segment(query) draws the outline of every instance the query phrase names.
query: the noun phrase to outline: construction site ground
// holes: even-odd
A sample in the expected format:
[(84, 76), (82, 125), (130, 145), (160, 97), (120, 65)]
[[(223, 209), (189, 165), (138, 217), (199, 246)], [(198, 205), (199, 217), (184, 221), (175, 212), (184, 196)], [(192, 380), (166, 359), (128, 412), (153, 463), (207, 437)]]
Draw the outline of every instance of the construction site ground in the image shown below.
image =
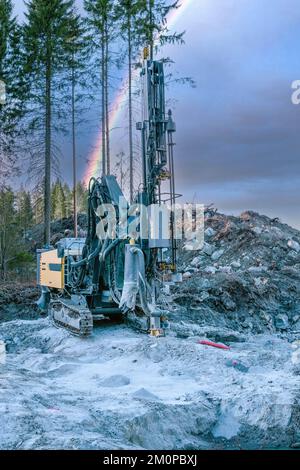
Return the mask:
[(125, 326), (106, 323), (96, 327), (93, 338), (81, 341), (64, 331), (56, 329), (45, 319), (33, 320), (19, 320), (2, 323), (0, 333), (7, 346), (6, 363), (1, 365), (0, 386), (0, 449), (174, 449), (287, 448), (299, 445), (299, 420), (300, 416), (299, 373), (293, 357), (295, 349), (291, 343), (274, 335), (261, 335), (249, 338), (244, 342), (229, 343), (231, 350), (222, 350), (199, 344), (200, 336), (181, 338), (171, 335), (157, 340), (138, 333)]
[[(180, 268), (184, 274), (184, 283), (164, 292), (161, 299), (163, 307), (168, 310), (170, 324), (165, 338), (151, 338), (123, 324), (104, 322), (96, 324), (92, 338), (81, 340), (53, 326), (47, 318), (41, 318), (34, 305), (37, 294), (36, 288), (7, 286), (0, 288), (0, 338), (5, 346), (6, 354), (0, 351), (0, 449), (279, 449), (300, 448), (300, 233), (277, 220), (249, 212), (237, 218), (206, 212), (205, 248), (197, 253), (183, 249), (180, 253)], [(231, 348), (226, 350), (200, 344), (203, 339), (227, 345)]]

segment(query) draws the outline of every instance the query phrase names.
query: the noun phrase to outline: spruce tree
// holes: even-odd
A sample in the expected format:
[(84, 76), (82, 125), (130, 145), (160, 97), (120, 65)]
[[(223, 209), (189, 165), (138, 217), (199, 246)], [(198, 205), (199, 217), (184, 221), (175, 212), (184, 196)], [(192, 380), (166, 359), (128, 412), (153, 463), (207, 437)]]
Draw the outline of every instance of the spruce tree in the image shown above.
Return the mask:
[[(70, 83), (71, 113), (72, 154), (73, 186), (73, 193), (70, 202), (68, 197), (68, 202), (67, 217), (73, 213), (74, 221), (74, 236), (77, 237), (77, 218), (78, 208), (77, 181), (77, 135), (79, 131), (79, 125), (82, 119), (82, 115), (84, 111), (84, 106), (87, 106), (89, 101), (91, 101), (91, 95), (89, 94), (90, 74), (90, 69), (89, 65), (91, 49), (86, 24), (82, 18), (74, 11), (71, 20), (71, 34), (69, 40), (70, 56), (70, 60), (66, 67), (67, 79)], [(65, 191), (68, 192), (69, 188), (65, 186)]]
[(126, 169), (127, 164), (126, 166), (127, 159), (124, 152), (122, 150), (120, 153), (116, 155), (116, 161), (114, 169), (114, 173), (119, 183), (122, 192), (124, 192), (125, 186), (125, 181), (127, 178), (129, 169), (128, 171), (128, 166)]
[[(73, 215), (73, 191), (72, 191), (67, 183), (64, 183), (62, 187), (63, 194), (64, 200), (64, 211), (65, 217), (69, 218), (70, 217)], [(75, 229), (74, 231), (74, 237), (75, 235)], [(76, 218), (76, 223), (77, 221), (77, 216)], [(75, 190), (76, 192), (76, 187)]]
[(15, 199), (13, 191), (9, 188), (0, 190), (0, 280), (6, 278), (8, 263), (14, 258), (19, 237), (15, 205)]
[[(63, 72), (70, 55), (69, 41), (72, 28), (72, 15), (74, 7), (74, 0), (30, 0), (27, 2), (26, 23), (24, 29), (25, 47), (27, 56), (26, 73), (31, 86), (30, 91), (28, 108), (32, 115), (30, 126), (31, 130), (42, 144), (44, 158), (43, 162), (39, 161), (39, 166), (34, 159), (32, 163), (42, 171), (44, 187), (44, 240), (46, 245), (50, 245), (51, 199), (51, 188), (52, 166), (55, 155), (55, 146), (53, 142), (53, 132), (61, 130), (60, 123), (63, 115), (62, 100), (64, 89)], [(38, 147), (34, 157), (39, 156), (41, 149)], [(55, 122), (53, 118), (55, 110), (57, 112)], [(38, 115), (38, 108), (43, 112)]]
[[(134, 67), (141, 66), (140, 61), (144, 47), (149, 49), (149, 58), (154, 60), (154, 52), (158, 50), (160, 46), (167, 44), (183, 44), (183, 37), (184, 33), (171, 33), (168, 29), (168, 16), (170, 12), (180, 7), (179, 1), (155, 0), (117, 0), (115, 10), (116, 19), (120, 24), (120, 28), (121, 36), (126, 45), (128, 73), (128, 88), (129, 148), (129, 175), (130, 197), (131, 202), (133, 201), (134, 185), (134, 173), (136, 173), (134, 166), (133, 129), (134, 129), (133, 114), (133, 85), (132, 76)], [(165, 57), (164, 61), (170, 60)]]
[(13, 5), (11, 0), (0, 0), (0, 91), (1, 95), (0, 100), (0, 164), (1, 168), (0, 177), (0, 186), (16, 169), (16, 160), (18, 148), (17, 143), (17, 139), (21, 133), (20, 121), (24, 108), (24, 98), (26, 94), (26, 88), (22, 68), (23, 53), (21, 29), (13, 16)]
[(88, 191), (86, 187), (84, 186), (82, 182), (78, 182), (77, 185), (78, 205), (78, 212), (82, 214), (86, 214), (88, 209)]
[(133, 186), (134, 176), (134, 162), (133, 139), (133, 110), (132, 87), (132, 77), (134, 60), (136, 57), (141, 46), (141, 39), (139, 22), (141, 15), (145, 8), (145, 0), (118, 0), (115, 9), (116, 18), (120, 23), (120, 28), (121, 36), (126, 43), (127, 55), (128, 77), (128, 108), (129, 130), (129, 169), (130, 191), (130, 201), (133, 202), (134, 184)]
[(32, 192), (32, 198), (33, 218), (34, 224), (38, 225), (43, 223), (44, 218), (43, 207), (43, 195), (44, 191), (42, 185), (38, 185), (40, 186), (36, 186)]
[(110, 67), (112, 63), (111, 50), (111, 44), (116, 36), (116, 28), (114, 12), (114, 2), (111, 0), (85, 0), (84, 4), (87, 15), (87, 23), (91, 30), (90, 40), (93, 46), (94, 54), (96, 58), (96, 66), (100, 65), (101, 103), (102, 114), (101, 118), (102, 138), (102, 174), (110, 173), (111, 166), (110, 143), (109, 111)]
[(25, 237), (28, 229), (32, 227), (33, 223), (33, 211), (30, 193), (22, 188), (17, 194), (16, 198), (17, 208), (17, 213), (18, 223), (22, 236)]
[(57, 209), (58, 199), (57, 189), (58, 185), (58, 179), (56, 182), (52, 184), (51, 189), (51, 221), (55, 220), (56, 213)]
[[(52, 208), (52, 215), (51, 217), (52, 221), (66, 218), (68, 214), (67, 213), (67, 205), (65, 189), (60, 180), (57, 180), (52, 186), (51, 194)], [(67, 198), (69, 195), (69, 203), (71, 200), (71, 193), (68, 187), (68, 193)]]
[[(168, 15), (173, 11), (180, 8), (180, 0), (144, 0), (144, 9), (141, 13), (140, 32), (141, 36), (150, 49), (150, 58), (153, 60), (155, 52), (157, 52), (161, 46), (168, 44), (183, 44), (184, 40), (183, 38), (185, 33), (170, 32), (168, 26)], [(165, 58), (164, 60), (169, 60)]]

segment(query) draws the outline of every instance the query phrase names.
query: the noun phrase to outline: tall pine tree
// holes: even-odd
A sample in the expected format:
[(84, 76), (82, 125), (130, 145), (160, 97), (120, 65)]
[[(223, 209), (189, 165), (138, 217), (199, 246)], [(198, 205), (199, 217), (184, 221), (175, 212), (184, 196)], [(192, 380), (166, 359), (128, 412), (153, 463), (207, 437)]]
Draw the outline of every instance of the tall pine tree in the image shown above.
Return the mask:
[(140, 18), (146, 7), (145, 0), (118, 0), (115, 7), (115, 12), (116, 18), (119, 22), (121, 35), (126, 44), (128, 73), (128, 108), (129, 130), (129, 171), (130, 201), (133, 202), (134, 184), (134, 160), (133, 137), (133, 115), (132, 78), (134, 61), (141, 47), (142, 38), (141, 37)]
[(8, 264), (13, 258), (15, 256), (18, 239), (17, 220), (15, 206), (15, 197), (13, 191), (9, 188), (7, 189), (0, 189), (0, 280), (5, 280), (7, 272)]
[(150, 48), (150, 58), (154, 59), (154, 54), (158, 51), (160, 47), (169, 44), (184, 44), (184, 32), (180, 33), (175, 32), (171, 33), (168, 27), (168, 17), (171, 12), (179, 8), (180, 8), (180, 0), (144, 0), (144, 10), (141, 15), (140, 30), (141, 36)]
[[(57, 180), (52, 186), (51, 194), (52, 206), (52, 220), (64, 219), (65, 218), (69, 215), (67, 212), (68, 208), (67, 207), (66, 195), (66, 191), (61, 182), (61, 181)], [(68, 187), (68, 191), (70, 195), (70, 191)]]
[(88, 191), (86, 187), (80, 182), (78, 182), (77, 185), (78, 206), (78, 212), (81, 214), (86, 214), (88, 209)]
[(0, 177), (0, 185), (13, 173), (16, 168), (17, 146), (17, 138), (21, 134), (20, 121), (23, 110), (23, 102), (26, 92), (25, 83), (22, 71), (22, 65), (23, 53), (21, 29), (17, 24), (16, 20), (13, 16), (13, 5), (11, 0), (0, 0), (0, 83), (2, 95), (0, 102), (0, 164), (1, 168)]
[[(62, 102), (64, 91), (63, 72), (70, 55), (69, 43), (72, 32), (72, 15), (74, 7), (73, 0), (31, 0), (27, 1), (26, 23), (24, 29), (25, 46), (27, 55), (26, 73), (31, 86), (29, 98), (29, 117), (31, 111), (32, 117), (30, 124), (30, 129), (41, 141), (45, 160), (38, 166), (42, 170), (44, 187), (44, 240), (46, 245), (50, 245), (51, 199), (51, 188), (52, 164), (55, 157), (55, 147), (53, 143), (53, 131), (60, 130), (60, 121), (63, 115)], [(39, 156), (40, 146), (34, 156)], [(57, 111), (54, 124), (54, 111)], [(38, 108), (43, 112), (39, 116)]]
[(77, 134), (79, 130), (79, 125), (84, 108), (90, 100), (90, 96), (87, 91), (90, 78), (89, 67), (90, 52), (91, 50), (88, 38), (88, 34), (85, 23), (81, 17), (74, 11), (71, 20), (72, 24), (71, 29), (71, 35), (69, 40), (70, 54), (70, 60), (67, 71), (67, 78), (70, 82), (71, 100), (72, 154), (73, 178), (73, 190), (72, 199), (70, 207), (71, 212), (73, 205), (74, 228), (74, 236), (77, 237), (77, 220), (78, 206), (77, 183)]
[(126, 45), (128, 73), (128, 87), (129, 149), (129, 175), (130, 197), (131, 202), (133, 201), (134, 185), (134, 175), (135, 171), (134, 164), (133, 131), (134, 127), (133, 108), (133, 83), (132, 76), (134, 67), (140, 66), (141, 51), (148, 46), (150, 59), (154, 59), (154, 52), (158, 50), (159, 46), (167, 44), (183, 43), (183, 37), (184, 33), (171, 33), (168, 29), (168, 15), (174, 10), (180, 7), (179, 1), (157, 0), (117, 0), (115, 7), (115, 15), (120, 27), (121, 37)]
[(17, 193), (16, 197), (17, 213), (18, 224), (22, 235), (25, 239), (28, 229), (32, 227), (33, 223), (33, 211), (30, 193), (25, 190), (23, 188)]
[(110, 143), (109, 108), (110, 73), (109, 73), (112, 62), (111, 51), (111, 44), (116, 36), (116, 29), (114, 11), (114, 2), (111, 0), (85, 0), (84, 4), (87, 15), (87, 23), (92, 30), (90, 37), (93, 47), (96, 60), (96, 65), (100, 65), (101, 101), (102, 114), (101, 118), (102, 138), (102, 174), (110, 173), (111, 166)]

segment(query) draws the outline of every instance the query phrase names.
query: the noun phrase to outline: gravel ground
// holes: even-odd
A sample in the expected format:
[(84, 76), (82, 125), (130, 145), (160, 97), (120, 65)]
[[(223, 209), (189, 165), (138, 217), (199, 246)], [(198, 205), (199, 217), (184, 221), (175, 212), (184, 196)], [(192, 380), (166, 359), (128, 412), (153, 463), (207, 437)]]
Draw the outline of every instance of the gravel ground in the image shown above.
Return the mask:
[(6, 344), (6, 359), (0, 368), (0, 449), (179, 449), (286, 448), (300, 446), (299, 353), (298, 344), (270, 334), (245, 337), (239, 342), (232, 342), (228, 351), (201, 345), (197, 342), (204, 337), (198, 327), (194, 328), (198, 335), (178, 337), (184, 325), (173, 326), (166, 338), (154, 339), (138, 333), (123, 325), (102, 324), (96, 327), (92, 339), (81, 340), (53, 327), (47, 319), (33, 320), (17, 320), (0, 324), (0, 337)]
[[(179, 252), (179, 268), (183, 273), (184, 283), (163, 290), (160, 301), (170, 320), (170, 330), (165, 338), (152, 339), (123, 325), (105, 323), (96, 327), (92, 339), (81, 340), (53, 327), (46, 318), (41, 319), (34, 305), (39, 293), (36, 287), (9, 283), (0, 287), (0, 412), (0, 449), (241, 449), (300, 448), (300, 232), (274, 219), (249, 211), (239, 217), (227, 216), (208, 209), (205, 214), (205, 245), (201, 251), (189, 251), (183, 245)], [(222, 350), (198, 344), (204, 338), (230, 345), (230, 350)], [(70, 221), (56, 222), (52, 228), (57, 240), (61, 238)], [(1, 354), (3, 340), (8, 354)], [(39, 240), (38, 226), (33, 240)]]

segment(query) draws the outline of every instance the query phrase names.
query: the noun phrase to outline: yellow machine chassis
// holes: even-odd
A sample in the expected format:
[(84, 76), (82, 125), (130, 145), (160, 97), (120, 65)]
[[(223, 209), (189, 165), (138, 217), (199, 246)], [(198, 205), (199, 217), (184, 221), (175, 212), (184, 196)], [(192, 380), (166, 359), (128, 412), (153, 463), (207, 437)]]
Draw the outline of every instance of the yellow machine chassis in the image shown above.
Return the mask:
[(51, 288), (60, 289), (64, 289), (65, 284), (64, 279), (64, 258), (58, 258), (57, 254), (57, 250), (52, 250), (41, 253), (40, 258), (40, 285)]

